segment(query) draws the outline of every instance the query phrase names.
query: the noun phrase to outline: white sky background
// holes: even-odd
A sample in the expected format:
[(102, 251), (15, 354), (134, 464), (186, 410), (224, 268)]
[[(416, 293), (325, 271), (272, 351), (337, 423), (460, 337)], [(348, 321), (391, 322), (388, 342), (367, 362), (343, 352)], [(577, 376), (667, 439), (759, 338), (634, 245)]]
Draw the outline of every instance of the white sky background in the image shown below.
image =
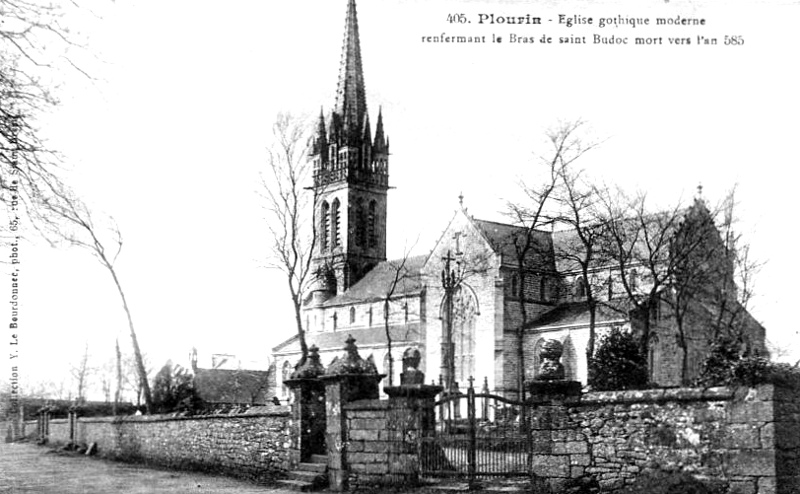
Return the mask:
[[(768, 338), (788, 350), (798, 336), (793, 311), (797, 230), (788, 219), (794, 215), (800, 80), (796, 59), (800, 46), (794, 24), (799, 7), (735, 2), (578, 2), (358, 0), (358, 11), (369, 111), (374, 126), (380, 105), (391, 144), (389, 214), (389, 255), (398, 256), (419, 237), (415, 252), (426, 253), (453, 213), (460, 190), (475, 217), (500, 220), (505, 200), (516, 196), (518, 180), (536, 181), (535, 151), (543, 149), (542, 132), (562, 119), (584, 119), (605, 143), (581, 162), (597, 180), (648, 190), (656, 201), (690, 200), (699, 182), (712, 203), (738, 182), (741, 223), (756, 256), (767, 263), (759, 275), (753, 314), (768, 328)], [(86, 19), (81, 29), (91, 50), (106, 62), (90, 64), (96, 84), (71, 75), (59, 91), (63, 104), (41, 123), (52, 143), (68, 157), (75, 186), (95, 209), (115, 216), (126, 242), (117, 264), (143, 348), (156, 370), (169, 358), (183, 363), (194, 345), (207, 366), (211, 353), (234, 353), (246, 360), (267, 361), (271, 347), (295, 333), (284, 279), (262, 268), (269, 243), (256, 191), (273, 120), (278, 111), (314, 115), (333, 106), (347, 1), (320, 0), (208, 2), (139, 0), (108, 3), (97, 10), (103, 19)], [(20, 349), (25, 380), (62, 380), (88, 340), (96, 360), (112, 356), (115, 334), (128, 343), (127, 324), (111, 279), (88, 253), (77, 250), (59, 251), (27, 244), (22, 249)], [(470, 35), (627, 35), (711, 35), (744, 35), (745, 46), (696, 46), (488, 45), (422, 44), (420, 36), (444, 33)], [(448, 13), (522, 15), (556, 18), (558, 14), (706, 17), (706, 28), (567, 28), (545, 22), (545, 26), (461, 26), (445, 22)]]

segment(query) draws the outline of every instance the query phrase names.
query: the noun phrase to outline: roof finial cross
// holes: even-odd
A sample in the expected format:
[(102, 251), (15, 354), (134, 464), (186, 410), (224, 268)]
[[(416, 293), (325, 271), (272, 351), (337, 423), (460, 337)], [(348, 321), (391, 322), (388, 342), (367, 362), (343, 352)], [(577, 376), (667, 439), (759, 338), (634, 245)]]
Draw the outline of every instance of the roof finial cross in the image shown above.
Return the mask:
[(458, 195), (459, 200), (459, 204), (463, 209), (463, 203), (464, 197), (463, 192), (460, 192), (459, 197)]
[(703, 191), (703, 186), (701, 182), (697, 187), (697, 197), (698, 199), (702, 199)]

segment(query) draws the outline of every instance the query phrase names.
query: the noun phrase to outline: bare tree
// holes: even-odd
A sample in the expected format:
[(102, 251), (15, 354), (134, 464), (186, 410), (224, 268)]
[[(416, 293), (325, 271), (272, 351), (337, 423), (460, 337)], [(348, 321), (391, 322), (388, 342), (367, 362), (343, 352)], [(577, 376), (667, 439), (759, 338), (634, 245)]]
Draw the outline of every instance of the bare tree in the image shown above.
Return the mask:
[[(114, 263), (122, 250), (123, 243), (121, 231), (111, 217), (106, 219), (106, 226), (97, 226), (88, 207), (65, 187), (49, 184), (50, 188), (47, 195), (42, 198), (49, 214), (44, 216), (45, 224), (49, 229), (49, 237), (59, 238), (67, 244), (85, 249), (94, 256), (110, 275), (121, 301), (123, 309), (127, 318), (137, 371), (138, 378), (141, 384), (147, 412), (151, 410), (152, 398), (142, 355), (130, 308)], [(110, 234), (114, 247), (112, 251), (107, 250), (105, 241), (100, 236)]]
[(725, 336), (741, 340), (749, 315), (749, 308), (755, 292), (755, 278), (763, 265), (761, 261), (753, 257), (750, 251), (750, 245), (737, 229), (738, 218), (737, 213), (736, 187), (734, 186), (727, 194), (720, 208), (722, 217), (722, 232), (725, 257), (731, 265), (732, 276), (727, 276), (722, 280), (723, 285), (717, 296), (717, 320), (714, 327), (714, 339)]
[(302, 315), (303, 300), (310, 286), (316, 280), (312, 262), (317, 239), (317, 225), (314, 217), (321, 190), (317, 187), (310, 187), (312, 176), (312, 165), (308, 159), (306, 143), (309, 129), (304, 121), (288, 114), (279, 114), (272, 128), (272, 142), (268, 149), (268, 168), (261, 178), (262, 186), (260, 195), (266, 200), (267, 226), (271, 235), (271, 254), (268, 261), (268, 267), (277, 269), (285, 275), (290, 298), (294, 312), (296, 328), (301, 352), (300, 366), (305, 362), (308, 352)]
[(399, 287), (401, 288), (407, 283), (420, 279), (421, 275), (419, 271), (413, 271), (409, 265), (409, 255), (408, 250), (401, 259), (387, 262), (388, 269), (390, 270), (390, 275), (389, 282), (385, 289), (382, 299), (383, 303), (384, 329), (387, 342), (388, 370), (388, 380), (389, 386), (393, 386), (394, 366), (394, 359), (392, 353), (392, 346), (393, 340), (390, 329), (390, 304)]
[(606, 234), (603, 244), (604, 253), (613, 265), (622, 286), (624, 295), (632, 310), (627, 306), (617, 308), (632, 315), (641, 328), (640, 350), (644, 355), (648, 351), (651, 328), (651, 313), (657, 310), (662, 291), (670, 283), (670, 277), (674, 274), (677, 258), (671, 256), (670, 249), (671, 241), (681, 222), (684, 205), (678, 203), (673, 207), (655, 213), (648, 209), (647, 195), (642, 192), (630, 197), (619, 189), (613, 191), (607, 188), (599, 194)]
[(153, 374), (154, 370), (146, 353), (142, 353), (142, 358), (145, 368), (147, 379), (145, 380), (140, 379), (138, 369), (137, 360), (134, 355), (122, 353), (121, 356), (120, 368), (121, 366), (121, 387), (120, 395), (123, 396), (131, 392), (137, 407), (141, 406), (144, 393), (144, 382), (149, 382), (149, 378)]
[(591, 362), (594, 356), (596, 336), (596, 318), (598, 302), (598, 288), (592, 280), (598, 265), (602, 264), (601, 244), (605, 233), (601, 217), (597, 209), (598, 193), (596, 187), (583, 180), (581, 171), (565, 166), (558, 172), (562, 187), (556, 199), (561, 209), (559, 220), (570, 228), (563, 236), (565, 241), (554, 245), (554, 253), (557, 261), (564, 261), (569, 265), (576, 267), (582, 280), (589, 318), (589, 331), (586, 352), (587, 365), (591, 366)]
[(648, 207), (646, 194), (640, 193), (632, 197), (617, 191), (615, 199), (606, 189), (603, 199), (607, 239), (605, 253), (615, 267), (629, 307), (617, 307), (626, 311), (632, 307), (630, 313), (641, 331), (640, 350), (643, 355), (649, 350), (653, 322), (659, 318), (662, 305), (670, 310), (677, 332), (677, 342), (681, 352), (681, 381), (685, 383), (688, 379), (689, 345), (687, 331), (687, 315), (702, 304), (708, 304), (718, 300), (732, 274), (728, 256), (714, 222), (716, 212), (710, 211), (702, 200), (697, 199), (692, 207), (687, 207), (679, 200), (673, 206), (655, 211)]
[(90, 377), (94, 370), (89, 364), (89, 345), (87, 341), (84, 346), (84, 350), (78, 363), (71, 365), (70, 373), (74, 380), (77, 388), (76, 403), (80, 404), (86, 402), (86, 392)]
[(43, 196), (47, 196), (50, 187), (62, 183), (58, 175), (62, 161), (46, 144), (41, 137), (37, 120), (40, 115), (57, 104), (57, 99), (51, 89), (63, 68), (91, 79), (76, 60), (75, 55), (85, 53), (76, 33), (69, 25), (72, 11), (84, 10), (82, 6), (72, 3), (55, 4), (33, 0), (20, 1), (0, 0), (3, 23), (0, 23), (0, 192), (0, 201), (9, 205), (11, 210), (26, 213), (33, 221), (31, 226), (38, 228), (38, 219), (49, 212), (43, 205)]
[(116, 385), (113, 406), (113, 415), (116, 416), (117, 414), (122, 392), (122, 354), (120, 349), (119, 338), (115, 338), (115, 365)]
[(687, 331), (687, 319), (703, 305), (714, 304), (725, 304), (728, 297), (726, 293), (733, 282), (733, 267), (729, 253), (717, 230), (715, 223), (716, 212), (710, 211), (703, 200), (698, 198), (693, 206), (684, 211), (682, 220), (674, 235), (669, 248), (671, 262), (668, 268), (672, 271), (667, 281), (668, 290), (662, 301), (670, 308), (675, 319), (679, 346), (681, 350), (681, 383), (687, 383), (689, 376), (689, 345)]
[(561, 123), (546, 132), (546, 138), (549, 148), (539, 158), (544, 179), (536, 185), (520, 184), (525, 198), (522, 203), (508, 203), (507, 214), (518, 229), (509, 235), (504, 241), (512, 249), (519, 289), (520, 323), (516, 328), (518, 369), (517, 374), (518, 397), (524, 397), (525, 368), (524, 331), (529, 321), (528, 307), (526, 297), (526, 288), (529, 276), (543, 275), (547, 270), (542, 264), (543, 256), (549, 254), (550, 245), (540, 240), (539, 231), (552, 225), (559, 218), (552, 202), (567, 168), (596, 145), (584, 143), (581, 137), (582, 121)]

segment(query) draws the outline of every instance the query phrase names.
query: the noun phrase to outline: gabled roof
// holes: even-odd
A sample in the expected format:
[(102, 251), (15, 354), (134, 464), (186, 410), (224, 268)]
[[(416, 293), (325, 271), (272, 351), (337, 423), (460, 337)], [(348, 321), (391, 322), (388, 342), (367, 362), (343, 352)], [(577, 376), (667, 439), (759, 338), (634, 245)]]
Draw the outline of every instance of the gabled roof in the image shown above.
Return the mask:
[(324, 302), (322, 307), (331, 307), (373, 301), (383, 300), (397, 278), (397, 283), (392, 298), (420, 293), (424, 285), (421, 269), (428, 256), (411, 256), (403, 259), (382, 262), (377, 265), (355, 284), (344, 292)]
[[(518, 262), (517, 255), (517, 246), (523, 246), (525, 241), (528, 230), (523, 227), (485, 220), (473, 219), (472, 221), (484, 236), (494, 251), (500, 255), (502, 264), (516, 266)], [(551, 234), (545, 231), (533, 230), (533, 242), (526, 256), (526, 264), (530, 269), (547, 270), (553, 270), (555, 267), (553, 263)]]
[[(541, 329), (566, 326), (580, 326), (589, 324), (589, 308), (587, 302), (562, 303), (526, 325), (526, 329)], [(603, 304), (596, 305), (595, 324), (601, 324), (619, 321), (624, 321), (628, 319), (627, 312), (623, 307), (613, 308)]]
[[(379, 324), (371, 327), (348, 329), (336, 331), (305, 333), (307, 346), (315, 345), (322, 351), (326, 351), (343, 349), (348, 336), (353, 336), (359, 348), (375, 345), (385, 346), (388, 342), (383, 324)], [(389, 330), (393, 345), (403, 345), (420, 341), (422, 336), (420, 323), (411, 323), (402, 325), (390, 325)], [(295, 337), (272, 349), (276, 353), (298, 353), (300, 348), (290, 348), (290, 344), (298, 339)]]
[(208, 403), (266, 403), (269, 390), (270, 371), (251, 370), (209, 369), (195, 368), (194, 373), (194, 387), (202, 400)]

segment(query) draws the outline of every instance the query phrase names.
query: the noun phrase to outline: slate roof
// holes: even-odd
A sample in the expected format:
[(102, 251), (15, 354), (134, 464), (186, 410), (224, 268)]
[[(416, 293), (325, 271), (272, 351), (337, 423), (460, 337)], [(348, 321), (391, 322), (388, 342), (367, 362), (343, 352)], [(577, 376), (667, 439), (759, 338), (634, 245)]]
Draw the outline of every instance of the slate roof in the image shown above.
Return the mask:
[(210, 369), (194, 368), (194, 386), (202, 400), (208, 403), (229, 403), (264, 404), (268, 402), (270, 387), (270, 371), (250, 370)]
[(407, 257), (404, 264), (402, 259), (381, 262), (368, 272), (365, 276), (343, 293), (331, 298), (323, 303), (323, 307), (331, 307), (371, 301), (383, 300), (395, 279), (398, 269), (402, 266), (400, 277), (394, 292), (393, 296), (411, 295), (420, 292), (424, 285), (421, 273), (421, 269), (427, 259), (427, 255)]
[[(367, 328), (356, 328), (330, 332), (316, 332), (306, 333), (306, 342), (308, 346), (315, 345), (322, 351), (326, 351), (344, 348), (345, 342), (349, 335), (354, 337), (359, 348), (371, 345), (387, 345), (387, 339), (383, 325), (374, 325)], [(390, 326), (390, 334), (393, 345), (400, 345), (420, 341), (422, 337), (420, 323), (407, 324)], [(273, 348), (273, 352), (278, 353), (284, 351), (288, 353), (296, 353), (295, 348), (286, 348), (299, 338), (295, 336)]]
[(561, 273), (579, 271), (581, 268), (576, 259), (570, 257), (574, 255), (578, 256), (584, 251), (583, 246), (579, 238), (576, 230), (572, 229), (557, 231), (552, 233), (552, 240), (555, 252), (561, 253), (566, 252), (570, 253), (568, 256), (560, 255), (555, 256), (556, 269)]
[[(506, 265), (517, 265), (517, 256), (515, 242), (524, 241), (527, 230), (522, 227), (485, 220), (473, 219), (474, 224), (483, 234), (493, 249), (501, 255), (502, 263)], [(534, 229), (534, 245), (530, 248), (527, 262), (529, 267), (533, 269), (550, 270), (554, 269), (552, 250), (552, 244), (551, 233)]]
[[(540, 329), (549, 327), (589, 325), (589, 314), (588, 305), (586, 302), (562, 303), (526, 325), (526, 329)], [(596, 324), (600, 324), (614, 321), (627, 320), (627, 311), (620, 308), (612, 308), (603, 304), (598, 304), (596, 308)]]

